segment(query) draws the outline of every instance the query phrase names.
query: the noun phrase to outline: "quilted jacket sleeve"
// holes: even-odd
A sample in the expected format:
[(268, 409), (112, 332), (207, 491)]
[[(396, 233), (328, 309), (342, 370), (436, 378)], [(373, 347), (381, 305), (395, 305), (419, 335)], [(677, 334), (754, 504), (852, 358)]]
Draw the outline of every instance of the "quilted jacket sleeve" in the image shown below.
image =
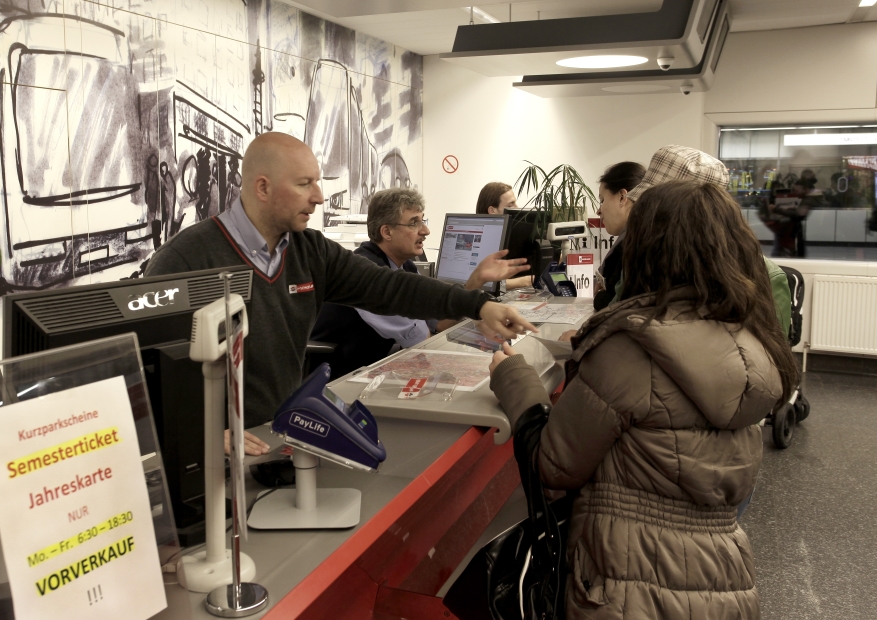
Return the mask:
[(601, 399), (590, 387), (577, 377), (566, 388), (549, 415), (548, 424), (543, 428), (537, 462), (543, 483), (546, 487), (556, 489), (574, 489), (583, 486), (591, 477), (628, 424), (627, 420)]
[(642, 421), (648, 414), (651, 395), (651, 360), (641, 347), (625, 334), (615, 334), (587, 353), (581, 360), (574, 373), (570, 373), (563, 393), (552, 409), (541, 438), (538, 462), (544, 486), (557, 489), (572, 489), (581, 487), (590, 480), (616, 442), (628, 428)]

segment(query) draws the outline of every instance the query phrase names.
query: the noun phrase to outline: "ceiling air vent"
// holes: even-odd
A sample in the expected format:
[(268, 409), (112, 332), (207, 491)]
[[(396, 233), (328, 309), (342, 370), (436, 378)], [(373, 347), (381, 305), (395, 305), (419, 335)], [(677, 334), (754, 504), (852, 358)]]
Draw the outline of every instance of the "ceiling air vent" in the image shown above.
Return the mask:
[[(542, 97), (562, 97), (650, 93), (686, 94), (707, 91), (712, 84), (715, 68), (730, 25), (729, 0), (664, 0), (659, 11), (549, 20), (458, 26), (453, 52), (439, 56), (445, 60), (488, 76), (524, 76), (513, 86)], [(619, 70), (606, 64), (604, 68), (583, 70), (557, 65), (561, 61), (590, 56), (638, 56), (645, 62)]]

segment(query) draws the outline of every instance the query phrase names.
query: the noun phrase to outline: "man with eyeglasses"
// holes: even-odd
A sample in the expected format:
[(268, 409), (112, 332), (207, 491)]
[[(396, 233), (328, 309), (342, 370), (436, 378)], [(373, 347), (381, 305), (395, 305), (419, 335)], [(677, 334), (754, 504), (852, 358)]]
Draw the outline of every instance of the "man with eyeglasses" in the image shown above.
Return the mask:
[[(323, 306), (312, 334), (313, 340), (335, 344), (337, 349), (328, 357), (333, 379), (380, 360), (396, 350), (413, 346), (456, 323), (454, 319), (442, 321), (413, 319), (402, 316), (386, 316), (327, 302)], [(370, 199), (367, 221), (369, 239), (353, 252), (380, 266), (417, 274), (417, 269), (412, 261), (423, 253), (424, 241), (430, 233), (424, 213), (424, 198), (414, 189), (392, 188), (378, 192)], [(463, 288), (470, 290), (479, 289), (485, 282), (501, 280), (512, 277), (527, 268), (526, 259), (503, 260), (507, 250), (488, 255), (476, 268)]]
[[(308, 145), (286, 134), (271, 131), (254, 138), (243, 157), (241, 194), (228, 211), (184, 229), (163, 245), (150, 260), (145, 275), (152, 276), (247, 264), (254, 269), (252, 300), (248, 312), (250, 333), (246, 340), (245, 425), (249, 428), (272, 420), (277, 408), (301, 382), (305, 349), (322, 303), (332, 301), (386, 314), (403, 314), (419, 318), (481, 318), (484, 331), (496, 335), (497, 339), (511, 337), (534, 328), (510, 307), (490, 302), (487, 294), (449, 286), (432, 279), (383, 269), (341, 247), (306, 226), (317, 205), (323, 203), (318, 162)], [(249, 433), (245, 445), (248, 454), (264, 454), (269, 446)]]

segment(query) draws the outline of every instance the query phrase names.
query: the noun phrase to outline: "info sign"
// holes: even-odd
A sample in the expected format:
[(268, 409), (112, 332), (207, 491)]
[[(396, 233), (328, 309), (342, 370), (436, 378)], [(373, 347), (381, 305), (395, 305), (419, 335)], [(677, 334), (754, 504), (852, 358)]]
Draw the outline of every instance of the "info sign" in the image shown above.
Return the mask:
[(0, 476), (0, 534), (17, 619), (115, 619), (138, 620), (150, 618), (167, 606), (151, 513), (131, 407), (124, 379), (120, 376), (4, 407), (0, 413), (0, 453), (3, 467)]
[(582, 298), (594, 298), (594, 276), (595, 264), (593, 252), (584, 252), (582, 253), (572, 253), (567, 255), (567, 278), (573, 282), (577, 290), (577, 297)]

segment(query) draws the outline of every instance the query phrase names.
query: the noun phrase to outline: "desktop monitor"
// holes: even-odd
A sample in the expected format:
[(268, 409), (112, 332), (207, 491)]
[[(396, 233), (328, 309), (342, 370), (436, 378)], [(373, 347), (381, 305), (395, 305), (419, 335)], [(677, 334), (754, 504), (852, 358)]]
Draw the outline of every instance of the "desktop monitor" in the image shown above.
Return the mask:
[(189, 359), (189, 340), (192, 330), (192, 316), (194, 311), (224, 296), (224, 285), (218, 274), (231, 271), (230, 292), (240, 294), (247, 304), (251, 300), (253, 270), (242, 266), (7, 295), (3, 299), (3, 359), (130, 332), (137, 335), (176, 524), (181, 544), (186, 547), (204, 540), (204, 397), (201, 364)]
[[(487, 256), (502, 249), (509, 220), (506, 215), (447, 214), (442, 232), (441, 243), (436, 268), (436, 278), (452, 284), (465, 284), (477, 265)], [(500, 282), (487, 282), (482, 286), (483, 290), (496, 294), (499, 290)]]
[(551, 222), (549, 212), (542, 210), (513, 210), (509, 209), (504, 212), (509, 218), (507, 241), (504, 247), (509, 250), (506, 259), (526, 258), (531, 269), (518, 274), (518, 278), (529, 275), (539, 278), (553, 258), (554, 250), (549, 241), (541, 241), (537, 231), (541, 228), (543, 239), (547, 232), (548, 226)]

